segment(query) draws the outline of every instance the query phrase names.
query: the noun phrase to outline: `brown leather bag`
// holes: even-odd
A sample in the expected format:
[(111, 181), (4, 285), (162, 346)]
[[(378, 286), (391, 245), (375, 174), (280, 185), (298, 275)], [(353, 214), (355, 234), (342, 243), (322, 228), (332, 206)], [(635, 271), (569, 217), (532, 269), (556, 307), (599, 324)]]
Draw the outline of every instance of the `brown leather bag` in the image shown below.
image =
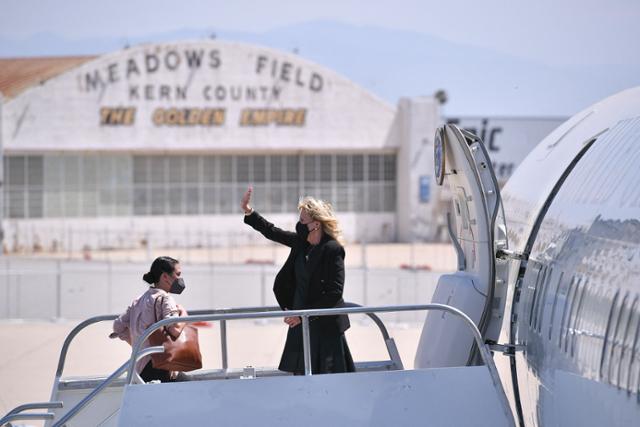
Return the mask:
[[(168, 371), (180, 371), (185, 372), (200, 369), (202, 368), (202, 358), (199, 346), (197, 328), (188, 324), (183, 329), (179, 336), (175, 339), (164, 327), (153, 332), (149, 339), (150, 346), (164, 346), (164, 353), (152, 354), (152, 367)], [(156, 322), (158, 321), (156, 306), (154, 302), (154, 307)]]

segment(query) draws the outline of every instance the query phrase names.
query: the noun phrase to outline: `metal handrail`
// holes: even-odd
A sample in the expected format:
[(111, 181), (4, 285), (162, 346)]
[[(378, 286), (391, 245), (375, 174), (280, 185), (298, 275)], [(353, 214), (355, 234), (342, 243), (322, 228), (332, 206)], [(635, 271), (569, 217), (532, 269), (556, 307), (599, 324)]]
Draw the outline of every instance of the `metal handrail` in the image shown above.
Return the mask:
[[(92, 317), (83, 321), (75, 327), (66, 337), (60, 353), (56, 372), (56, 376), (60, 377), (64, 369), (68, 349), (71, 343), (80, 331), (93, 324), (104, 321), (114, 320), (120, 315), (102, 315)], [(268, 311), (277, 309), (280, 307), (249, 307), (245, 308), (228, 308), (212, 310), (195, 310), (190, 313), (197, 315), (225, 313), (234, 313), (242, 311)]]
[(32, 403), (20, 405), (16, 407), (7, 413), (7, 415), (18, 413), (26, 410), (37, 409), (46, 409), (63, 408), (63, 402), (57, 401), (55, 402), (48, 402)]
[(43, 413), (18, 413), (6, 416), (0, 419), (0, 426), (2, 426), (16, 420), (50, 420), (54, 418), (54, 414), (49, 412)]
[[(93, 324), (116, 319), (119, 315), (102, 315), (86, 319), (75, 327), (66, 337), (61, 350), (56, 371), (56, 383), (60, 378), (65, 367), (67, 353), (71, 343), (82, 330)], [(66, 422), (74, 416), (94, 398), (100, 392), (109, 385), (124, 372), (128, 370), (129, 361), (127, 361), (102, 382), (56, 423), (54, 427)], [(276, 306), (263, 307), (259, 306), (254, 307), (228, 308), (209, 310), (192, 310), (189, 317), (198, 316), (225, 315), (279, 312), (280, 307)], [(227, 358), (226, 322), (223, 318), (221, 322), (221, 344), (223, 369), (227, 369)], [(373, 313), (363, 313), (368, 315), (377, 325), (385, 342), (390, 339), (389, 333), (380, 318)], [(149, 347), (139, 352), (136, 361), (149, 354), (164, 352), (163, 347)], [(28, 404), (19, 406), (4, 417), (12, 416), (17, 409), (29, 407), (33, 405), (55, 405), (62, 402), (49, 402), (40, 404)], [(127, 383), (132, 383), (132, 377), (139, 379), (134, 370), (127, 376)], [(36, 418), (32, 417), (19, 419), (51, 419), (54, 415), (38, 414), (24, 414), (28, 415), (46, 415), (46, 418)], [(344, 307), (361, 307), (360, 305), (353, 303), (344, 303)], [(39, 408), (56, 408), (62, 406), (39, 406)], [(393, 361), (394, 356), (389, 354)]]
[[(66, 361), (69, 346), (73, 340), (82, 330), (91, 325), (99, 322), (117, 319), (118, 315), (100, 315), (85, 320), (76, 326), (66, 337), (60, 353), (56, 374), (56, 383), (62, 375)], [(280, 310), (278, 306), (263, 307), (255, 306), (254, 307), (236, 308), (228, 308), (209, 310), (195, 310), (191, 311), (192, 315), (224, 314), (245, 313), (272, 311)], [(221, 330), (221, 343), (223, 368), (227, 370), (227, 359), (226, 322), (222, 321)], [(120, 371), (122, 365), (118, 370), (99, 385), (100, 390), (98, 392), (108, 385), (124, 371)], [(95, 388), (91, 393), (76, 406), (83, 404), (74, 412), (77, 412), (89, 402), (97, 393)], [(388, 333), (386, 329), (378, 318), (376, 322), (380, 328), (384, 337), (388, 337)], [(116, 372), (121, 372), (113, 378), (112, 377)], [(145, 355), (151, 353), (144, 353)]]
[[(87, 395), (73, 408), (62, 417), (53, 427), (57, 427), (62, 425), (77, 414), (83, 408), (99, 393), (121, 375), (126, 370), (128, 362), (125, 363)], [(92, 317), (84, 321), (74, 328), (65, 341), (62, 349), (58, 366), (57, 377), (61, 375), (69, 345), (75, 336), (84, 328), (94, 323), (107, 320), (112, 320), (118, 316), (110, 315)], [(268, 307), (229, 308), (212, 310), (194, 310), (192, 316), (203, 316), (214, 314), (262, 313), (265, 312), (274, 312), (280, 309), (277, 305)], [(225, 320), (221, 320), (221, 332), (222, 356), (223, 368), (227, 370), (227, 355), (226, 324)], [(378, 316), (372, 313), (365, 313), (369, 315), (378, 326), (384, 339), (388, 341), (389, 337), (388, 331)], [(165, 349), (161, 346), (149, 347), (141, 351), (136, 358), (136, 361), (149, 354), (158, 353), (162, 353)], [(361, 307), (354, 303), (345, 303), (345, 306), (354, 307)], [(128, 378), (127, 382), (130, 383), (129, 377), (136, 374), (134, 369)]]
[(377, 307), (357, 307), (324, 309), (245, 313), (234, 313), (211, 315), (196, 315), (184, 317), (174, 317), (166, 318), (157, 322), (146, 329), (134, 344), (129, 362), (128, 374), (126, 383), (131, 384), (133, 377), (133, 371), (137, 357), (145, 340), (157, 329), (172, 324), (181, 322), (190, 323), (205, 321), (214, 321), (267, 318), (289, 317), (298, 316), (302, 318), (302, 326), (305, 375), (312, 376), (311, 365), (309, 328), (309, 316), (325, 316), (374, 312), (392, 312), (432, 310), (436, 310), (448, 312), (462, 318), (472, 332), (481, 357), (489, 372), (491, 379), (496, 390), (504, 412), (511, 425), (515, 426), (513, 414), (489, 350), (483, 341), (482, 335), (473, 321), (463, 312), (453, 307), (442, 304), (425, 304), (423, 305), (389, 306)]
[[(69, 346), (78, 333), (87, 327), (95, 323), (117, 319), (118, 315), (100, 315), (85, 320), (76, 326), (66, 337), (60, 353), (56, 373), (56, 379), (60, 378), (64, 369)], [(281, 307), (275, 306), (268, 306), (266, 307), (257, 306), (236, 308), (227, 308), (208, 310), (191, 310), (189, 315), (226, 314), (243, 313), (266, 312), (279, 311)], [(227, 359), (226, 322), (221, 321), (221, 342), (223, 369), (227, 369)], [(388, 331), (380, 318), (373, 313), (366, 313), (377, 325), (385, 341), (390, 338)], [(361, 307), (360, 305), (353, 303), (345, 302), (344, 307)]]
[(97, 316), (87, 319), (76, 326), (67, 336), (64, 341), (63, 346), (60, 353), (58, 364), (56, 372), (56, 377), (60, 377), (64, 368), (67, 352), (71, 342), (79, 332), (88, 326), (95, 323), (108, 320), (112, 320), (116, 319), (119, 315), (100, 315), (102, 316)]
[(5, 416), (0, 419), (0, 426), (2, 426), (16, 420), (44, 420), (53, 419), (54, 414), (49, 412), (43, 413), (33, 413), (23, 414), (22, 412), (26, 410), (37, 409), (45, 409), (62, 408), (64, 403), (57, 401), (55, 402), (45, 402), (24, 404), (16, 407), (8, 412)]
[[(98, 395), (103, 390), (116, 379), (122, 375), (129, 367), (129, 361), (127, 361), (103, 381), (77, 404), (61, 417), (61, 419), (54, 424), (53, 427), (61, 427), (78, 413)], [(136, 358), (136, 361), (148, 355), (158, 353), (164, 352), (164, 347), (160, 346), (155, 346), (146, 348), (140, 352)]]

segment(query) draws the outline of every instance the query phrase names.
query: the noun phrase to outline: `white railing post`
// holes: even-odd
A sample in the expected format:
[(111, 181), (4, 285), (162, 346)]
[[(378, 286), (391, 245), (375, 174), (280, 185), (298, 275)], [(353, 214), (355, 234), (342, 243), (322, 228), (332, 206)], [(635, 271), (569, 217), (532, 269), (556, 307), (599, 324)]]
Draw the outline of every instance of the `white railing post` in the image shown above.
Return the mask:
[(310, 338), (309, 323), (309, 319), (307, 315), (301, 316), (302, 322), (303, 345), (304, 363), (305, 375), (309, 376), (312, 375), (312, 369), (310, 349)]

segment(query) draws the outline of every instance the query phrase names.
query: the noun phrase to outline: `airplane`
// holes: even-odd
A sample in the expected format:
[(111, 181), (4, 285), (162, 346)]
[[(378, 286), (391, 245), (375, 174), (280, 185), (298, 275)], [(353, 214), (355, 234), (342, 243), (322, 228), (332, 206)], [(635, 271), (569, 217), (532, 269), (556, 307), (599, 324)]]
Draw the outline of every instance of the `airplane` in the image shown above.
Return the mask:
[[(486, 341), (506, 343), (499, 347), (508, 358), (495, 357), (514, 413), (520, 426), (565, 426), (640, 425), (640, 166), (640, 86), (611, 96), (575, 115), (540, 142), (518, 167), (498, 195), (486, 152), (477, 137), (453, 126), (446, 125), (438, 130), (435, 143), (436, 177), (438, 182), (448, 185), (453, 195), (455, 226), (452, 237), (458, 252), (459, 272), (441, 277), (433, 302), (446, 303), (460, 308), (476, 321)], [(428, 367), (443, 363), (448, 354), (444, 351), (439, 359), (420, 360), (422, 353), (446, 322), (429, 312), (416, 359), (416, 366)], [(450, 339), (445, 344), (449, 351), (460, 350), (461, 342)], [(464, 363), (460, 356), (448, 363)], [(466, 363), (474, 363), (472, 351)]]
[[(15, 419), (46, 419), (46, 425), (234, 425), (379, 426), (402, 425), (561, 426), (640, 425), (640, 169), (634, 165), (640, 157), (640, 87), (620, 92), (580, 112), (556, 129), (527, 156), (500, 191), (486, 148), (478, 137), (449, 123), (438, 128), (434, 140), (435, 182), (447, 186), (452, 196), (449, 232), (457, 254), (457, 271), (440, 276), (431, 304), (404, 306), (356, 307), (282, 312), (276, 306), (196, 312), (187, 317), (165, 319), (151, 326), (146, 333), (172, 322), (220, 321), (223, 341), (222, 323), (236, 319), (301, 316), (307, 332), (309, 316), (368, 312), (379, 327), (389, 353), (389, 360), (358, 362), (355, 373), (313, 375), (309, 364), (304, 376), (289, 376), (272, 369), (222, 369), (193, 372), (191, 382), (143, 384), (132, 369), (137, 358), (163, 349), (134, 346), (130, 359), (109, 376), (98, 378), (63, 378), (65, 354), (75, 334), (91, 323), (112, 320), (114, 316), (99, 316), (81, 323), (65, 341), (55, 377), (51, 401), (18, 408), (0, 420), (0, 426)], [(374, 313), (425, 309), (427, 313), (412, 369), (405, 369), (392, 339)], [(54, 411), (21, 418), (23, 409), (50, 409)]]

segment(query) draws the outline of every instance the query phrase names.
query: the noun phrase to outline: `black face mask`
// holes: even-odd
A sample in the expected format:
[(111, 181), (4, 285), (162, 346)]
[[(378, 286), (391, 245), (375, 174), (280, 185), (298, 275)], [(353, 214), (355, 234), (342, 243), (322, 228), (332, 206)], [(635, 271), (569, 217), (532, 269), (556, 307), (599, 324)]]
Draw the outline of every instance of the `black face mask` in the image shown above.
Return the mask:
[(183, 279), (181, 278), (176, 278), (171, 285), (169, 292), (175, 294), (181, 294), (185, 288), (185, 284)]
[(299, 221), (296, 225), (296, 232), (299, 238), (303, 240), (306, 240), (309, 234), (309, 230), (307, 225), (300, 222)]

